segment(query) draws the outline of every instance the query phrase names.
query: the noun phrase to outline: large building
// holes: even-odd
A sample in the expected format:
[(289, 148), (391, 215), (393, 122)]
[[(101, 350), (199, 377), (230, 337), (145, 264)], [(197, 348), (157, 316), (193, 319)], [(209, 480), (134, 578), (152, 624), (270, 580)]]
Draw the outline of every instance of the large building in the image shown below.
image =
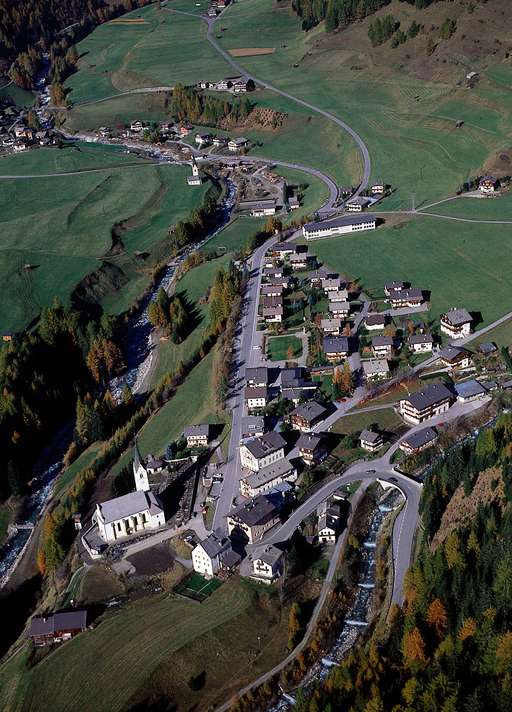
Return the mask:
[(240, 456), (242, 466), (254, 472), (256, 472), (284, 458), (284, 450), (286, 442), (279, 433), (272, 431), (259, 437), (247, 441), (240, 446)]
[(252, 544), (257, 541), (270, 529), (280, 522), (279, 513), (280, 509), (270, 496), (258, 495), (245, 502), (239, 507), (229, 513), (227, 517), (227, 521), (228, 531), (231, 536), (241, 538), (246, 543)]
[(268, 492), (284, 482), (294, 482), (297, 478), (297, 472), (295, 468), (288, 459), (283, 458), (248, 475), (240, 481), (240, 491), (243, 496), (248, 497), (254, 497)]
[(213, 532), (193, 549), (192, 554), (192, 563), (194, 571), (208, 578), (215, 576), (222, 569), (230, 570), (240, 562), (240, 557), (237, 553), (233, 551), (231, 540), (219, 529)]
[(331, 363), (336, 363), (348, 357), (349, 353), (349, 342), (348, 338), (344, 336), (338, 337), (325, 337), (323, 340), (323, 349), (325, 353), (327, 361)]
[(319, 422), (324, 418), (327, 412), (326, 408), (314, 400), (312, 400), (301, 404), (294, 409), (288, 416), (292, 428), (304, 432), (308, 432)]
[(97, 504), (95, 514), (97, 524), (100, 537), (109, 544), (133, 535), (139, 535), (149, 530), (155, 530), (165, 524), (165, 514), (155, 494), (150, 491), (137, 491)]
[(354, 216), (343, 216), (332, 220), (308, 223), (303, 226), (303, 234), (306, 239), (311, 240), (359, 231), (376, 229), (376, 216), (369, 214)]
[(418, 391), (399, 401), (399, 411), (404, 419), (408, 422), (415, 424), (421, 423), (448, 410), (453, 399), (451, 391), (442, 383), (433, 383), (426, 386), (420, 391)]

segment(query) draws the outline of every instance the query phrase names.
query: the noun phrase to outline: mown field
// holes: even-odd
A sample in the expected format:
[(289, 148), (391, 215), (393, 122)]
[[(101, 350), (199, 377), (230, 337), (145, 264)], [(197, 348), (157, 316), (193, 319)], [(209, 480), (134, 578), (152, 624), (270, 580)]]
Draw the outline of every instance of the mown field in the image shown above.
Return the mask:
[(112, 245), (111, 230), (115, 223), (126, 221), (128, 229), (123, 234), (123, 250), (107, 258), (110, 264), (120, 268), (128, 280), (123, 289), (105, 294), (103, 305), (109, 312), (116, 313), (126, 308), (149, 282), (150, 268), (133, 256), (135, 251), (150, 251), (165, 239), (170, 225), (186, 215), (200, 203), (209, 184), (191, 190), (186, 184), (187, 168), (155, 166), (149, 162), (129, 160), (119, 151), (84, 146), (80, 148), (46, 149), (0, 161), (0, 172), (6, 175), (34, 175), (77, 171), (75, 175), (2, 180), (0, 198), (1, 223), (0, 256), (0, 277), (4, 286), (4, 298), (0, 312), (0, 330), (8, 332), (21, 330), (38, 315), (41, 307), (51, 303), (55, 295), (66, 303), (72, 291), (87, 274), (99, 268)]
[(501, 196), (494, 198), (479, 198), (461, 197), (426, 209), (426, 213), (436, 213), (442, 215), (450, 216), (469, 219), (490, 220), (505, 220), (512, 221), (512, 191), (507, 190)]
[[(58, 648), (35, 667), (27, 671), (28, 646), (0, 670), (0, 705), (2, 709), (30, 711), (45, 709), (74, 711), (94, 709), (98, 712), (111, 712), (126, 709), (135, 701), (143, 701), (164, 691), (173, 700), (183, 702), (183, 708), (224, 702), (239, 683), (244, 682), (276, 661), (284, 653), (286, 626), (281, 619), (278, 601), (263, 603), (257, 600), (251, 586), (237, 580), (226, 583), (201, 604), (166, 595), (146, 597), (127, 605), (120, 611), (106, 613), (100, 620), (96, 629), (85, 633)], [(187, 683), (190, 677), (204, 673), (204, 688), (198, 692), (192, 692)], [(256, 634), (261, 634), (261, 655), (255, 659), (251, 652)], [(90, 684), (84, 684), (84, 671), (90, 671)]]
[(384, 282), (395, 279), (408, 280), (415, 286), (431, 292), (431, 307), (429, 318), (437, 318), (441, 312), (454, 306), (463, 306), (472, 312), (481, 312), (482, 322), (477, 326), (486, 326), (510, 310), (510, 272), (512, 268), (512, 226), (488, 225), (456, 222), (426, 217), (405, 220), (393, 227), (384, 226), (372, 231), (312, 242), (310, 248), (325, 263), (360, 282), (364, 289), (382, 291)]
[(403, 428), (403, 420), (390, 408), (357, 414), (352, 414), (342, 417), (334, 423), (331, 429), (332, 432), (345, 435), (352, 434), (358, 434), (364, 429), (368, 429), (371, 425), (375, 425), (379, 430), (383, 431), (396, 432)]

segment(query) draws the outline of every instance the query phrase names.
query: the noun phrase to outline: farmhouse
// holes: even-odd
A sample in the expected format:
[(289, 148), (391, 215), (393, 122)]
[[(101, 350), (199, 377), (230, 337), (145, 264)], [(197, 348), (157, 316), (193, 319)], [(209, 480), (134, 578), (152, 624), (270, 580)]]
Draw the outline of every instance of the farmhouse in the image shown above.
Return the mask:
[(187, 441), (187, 447), (197, 447), (199, 446), (206, 447), (211, 439), (211, 426), (208, 424), (201, 424), (189, 426), (184, 430), (183, 434)]
[(373, 352), (375, 357), (384, 357), (392, 355), (394, 342), (392, 337), (388, 336), (383, 336), (379, 335), (374, 337), (371, 343)]
[(408, 454), (417, 454), (431, 446), (435, 443), (438, 437), (437, 432), (432, 428), (428, 427), (406, 436), (399, 444), (399, 448), (404, 452)]
[(343, 522), (341, 507), (341, 503), (332, 503), (324, 502), (317, 508), (318, 524), (318, 539), (319, 543), (323, 543), (330, 544), (335, 543), (336, 539), (342, 528)]
[(464, 403), (482, 399), (487, 395), (487, 389), (478, 381), (473, 379), (455, 385), (455, 389), (458, 401)]
[(149, 530), (157, 529), (165, 524), (165, 518), (164, 511), (154, 493), (150, 491), (137, 491), (97, 504), (93, 520), (96, 520), (100, 537), (107, 543), (112, 543), (120, 539)]
[(451, 370), (468, 368), (471, 363), (471, 354), (465, 349), (453, 346), (447, 346), (441, 350), (438, 355), (440, 361), (442, 365), (447, 366), (451, 372)]
[(361, 448), (371, 453), (375, 452), (381, 448), (384, 443), (384, 439), (381, 433), (370, 430), (364, 429), (360, 434), (359, 440)]
[(240, 454), (242, 466), (256, 472), (284, 458), (284, 449), (286, 442), (279, 433), (272, 431), (265, 434), (261, 437), (255, 438), (246, 442), (240, 446)]
[(264, 434), (266, 429), (265, 424), (265, 420), (263, 416), (246, 416), (242, 418), (241, 438), (247, 438), (260, 437)]
[(433, 337), (429, 334), (413, 334), (409, 336), (408, 343), (410, 348), (413, 353), (420, 353), (431, 352), (433, 348)]
[(233, 536), (242, 539), (247, 543), (252, 544), (261, 538), (267, 531), (280, 522), (279, 509), (269, 495), (257, 495), (228, 514), (227, 519), (228, 533)]
[(276, 201), (273, 199), (269, 199), (265, 200), (255, 201), (251, 200), (241, 201), (238, 208), (242, 211), (248, 211), (252, 217), (270, 216), (276, 214)]
[(289, 414), (289, 421), (292, 426), (292, 428), (303, 432), (307, 432), (311, 430), (314, 425), (324, 418), (327, 411), (325, 407), (313, 400), (307, 402), (300, 405)]
[(245, 377), (247, 385), (253, 387), (266, 387), (268, 383), (268, 369), (264, 367), (249, 368), (251, 367), (245, 369)]
[(87, 629), (87, 610), (73, 610), (71, 611), (59, 612), (47, 617), (38, 616), (34, 616), (31, 620), (28, 636), (36, 646), (42, 646), (65, 641), (70, 639)]
[(342, 336), (340, 337), (325, 337), (323, 340), (323, 348), (327, 360), (331, 363), (335, 363), (348, 357), (349, 353), (349, 342), (347, 337)]
[(368, 383), (370, 383), (387, 379), (390, 375), (390, 368), (387, 359), (373, 359), (362, 361), (362, 367), (365, 378)]
[(416, 288), (411, 288), (404, 289), (391, 292), (388, 300), (393, 308), (413, 307), (420, 306), (424, 301), (422, 289)]
[(479, 191), (483, 194), (489, 195), (494, 193), (496, 189), (496, 179), (491, 176), (482, 177), (479, 183)]
[(281, 575), (283, 570), (283, 553), (280, 549), (273, 545), (267, 545), (262, 552), (254, 556), (253, 561), (253, 573), (251, 578), (264, 583), (272, 583), (278, 579)]
[(299, 438), (296, 445), (299, 450), (300, 458), (308, 465), (312, 465), (317, 464), (324, 460), (327, 455), (327, 451), (322, 437), (312, 433), (302, 433)]
[(365, 328), (369, 331), (375, 331), (382, 330), (385, 328), (387, 321), (386, 315), (380, 314), (368, 314), (365, 319)]
[(333, 335), (339, 335), (341, 331), (342, 323), (342, 318), (327, 318), (321, 320), (320, 327), (324, 334)]
[(229, 140), (228, 145), (228, 150), (234, 152), (239, 151), (247, 147), (249, 143), (248, 139), (243, 137), (239, 137), (234, 139)]
[(284, 259), (298, 252), (298, 247), (297, 243), (290, 241), (283, 241), (275, 244), (272, 248), (272, 255), (280, 259)]
[(338, 318), (343, 319), (349, 316), (350, 310), (350, 303), (347, 301), (329, 301), (329, 312), (332, 314), (334, 318)]
[(267, 405), (268, 399), (268, 392), (266, 386), (248, 386), (245, 388), (244, 395), (245, 403), (249, 412), (262, 409)]
[(369, 214), (359, 216), (343, 216), (330, 221), (306, 223), (303, 227), (303, 234), (306, 239), (311, 240), (359, 231), (376, 229), (376, 216)]
[(452, 392), (442, 383), (433, 383), (428, 385), (422, 390), (412, 394), (406, 398), (400, 400), (398, 409), (404, 419), (408, 422), (415, 424), (419, 424), (448, 410), (453, 399)]
[(348, 200), (346, 204), (346, 208), (348, 212), (362, 212), (364, 208), (368, 206), (369, 202), (368, 198), (358, 196)]
[(455, 308), (441, 315), (440, 324), (440, 331), (454, 339), (463, 338), (471, 333), (471, 327), (473, 319), (467, 310), (463, 308)]
[(192, 552), (192, 563), (194, 571), (208, 578), (212, 578), (222, 569), (230, 569), (240, 561), (240, 556), (233, 551), (231, 540), (224, 533), (221, 529), (217, 529), (195, 547)]
[(240, 490), (242, 495), (248, 497), (253, 497), (270, 491), (283, 482), (294, 482), (297, 478), (297, 472), (295, 468), (286, 458), (283, 458), (266, 466), (242, 479), (240, 483)]

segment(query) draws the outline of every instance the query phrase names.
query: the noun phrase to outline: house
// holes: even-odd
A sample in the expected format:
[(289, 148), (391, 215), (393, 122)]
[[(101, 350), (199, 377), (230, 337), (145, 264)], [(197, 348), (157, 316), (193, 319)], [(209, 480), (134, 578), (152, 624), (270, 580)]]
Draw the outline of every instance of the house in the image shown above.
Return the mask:
[(387, 323), (387, 319), (386, 315), (380, 314), (370, 314), (365, 317), (365, 327), (368, 331), (372, 331), (383, 330)]
[(323, 291), (329, 296), (330, 293), (336, 293), (340, 290), (342, 286), (342, 279), (338, 276), (336, 277), (329, 277), (321, 278), (321, 283)]
[(208, 578), (212, 578), (222, 569), (230, 569), (240, 561), (240, 556), (233, 551), (231, 540), (224, 533), (221, 529), (217, 529), (195, 547), (192, 552), (192, 564), (194, 571)]
[(436, 430), (430, 427), (425, 428), (405, 436), (399, 443), (399, 448), (408, 455), (414, 454), (415, 455), (424, 450), (432, 446), (436, 441), (438, 437)]
[(398, 409), (403, 418), (408, 422), (415, 424), (419, 424), (433, 417), (445, 412), (449, 409), (453, 399), (452, 392), (442, 383), (434, 383), (426, 385), (423, 389), (412, 394), (406, 398), (400, 400)]
[(295, 196), (290, 196), (288, 199), (288, 204), (291, 211), (295, 210), (299, 208), (300, 207), (300, 203), (297, 197)]
[(479, 345), (478, 349), (479, 353), (486, 357), (489, 357), (497, 352), (497, 347), (494, 343), (490, 342), (486, 342)]
[(241, 436), (243, 439), (256, 437), (260, 437), (264, 434), (266, 429), (265, 424), (265, 420), (263, 416), (246, 416), (242, 418), (241, 426)]
[(243, 496), (252, 497), (271, 491), (278, 485), (284, 482), (294, 482), (297, 478), (297, 472), (295, 468), (288, 459), (282, 458), (260, 469), (259, 471), (250, 473), (240, 481), (240, 491)]
[(198, 88), (201, 89), (209, 89), (211, 88), (213, 83), (209, 81), (205, 80), (200, 80), (197, 85)]
[(248, 211), (252, 217), (270, 216), (275, 214), (277, 209), (275, 199), (266, 199), (268, 200), (253, 201), (249, 200), (239, 202), (239, 209), (242, 211)]
[(290, 260), (290, 264), (293, 270), (298, 270), (313, 267), (316, 265), (316, 256), (311, 254), (307, 252), (299, 252), (291, 255)]
[(410, 350), (414, 353), (422, 353), (431, 352), (433, 348), (433, 338), (431, 334), (413, 334), (408, 337), (408, 342)]
[(383, 335), (373, 337), (371, 344), (373, 352), (375, 357), (384, 357), (391, 356), (393, 351), (394, 342), (392, 337)]
[(348, 357), (349, 353), (349, 342), (347, 337), (343, 336), (339, 337), (324, 337), (323, 342), (323, 349), (325, 353), (327, 361), (334, 363), (338, 362)]
[(496, 189), (496, 179), (491, 176), (485, 176), (480, 179), (479, 184), (479, 191), (483, 194), (489, 195), (494, 193)]
[(260, 494), (248, 500), (227, 515), (228, 534), (242, 540), (246, 543), (252, 544), (259, 540), (270, 529), (280, 522), (279, 513), (280, 509), (270, 495), (264, 495)]
[(271, 248), (273, 256), (283, 260), (298, 252), (298, 246), (295, 242), (289, 241), (290, 242), (285, 241), (283, 242), (278, 242)]
[(237, 138), (229, 140), (228, 145), (228, 150), (232, 152), (236, 152), (240, 151), (248, 146), (249, 142), (247, 138), (241, 137), (237, 137)]
[(263, 308), (263, 316), (264, 320), (268, 323), (281, 323), (283, 319), (284, 310), (282, 306), (271, 307)]
[[(240, 93), (247, 93), (249, 86), (249, 82), (246, 78), (236, 79), (233, 84), (232, 89), (235, 94)], [(225, 0), (219, 0), (219, 8), (223, 2), (224, 5)]]
[(318, 539), (319, 543), (331, 544), (335, 543), (336, 539), (342, 528), (343, 522), (341, 503), (332, 503), (324, 502), (317, 508), (318, 524)]
[(244, 443), (240, 446), (240, 450), (241, 466), (256, 472), (284, 458), (284, 449), (287, 443), (280, 434), (274, 431), (271, 431), (258, 438), (254, 438)]
[(387, 297), (391, 296), (393, 293), (402, 291), (409, 285), (402, 281), (393, 280), (393, 281), (385, 283), (384, 288), (384, 292)]
[(350, 303), (347, 301), (329, 301), (329, 312), (336, 318), (344, 319), (349, 316), (350, 312)]
[(305, 432), (310, 431), (318, 422), (324, 418), (327, 412), (326, 408), (314, 400), (311, 400), (301, 404), (289, 414), (288, 419), (293, 429)]
[(350, 199), (346, 202), (346, 208), (348, 212), (362, 212), (368, 205), (370, 201), (366, 198), (361, 196), (357, 196)]
[(323, 266), (311, 272), (309, 276), (309, 279), (312, 285), (317, 288), (322, 286), (323, 280), (328, 279), (339, 279), (339, 275), (336, 273), (332, 273), (326, 268)]
[(283, 554), (282, 550), (273, 545), (267, 545), (260, 553), (253, 555), (252, 567), (253, 565), (251, 578), (261, 582), (270, 584), (277, 580), (282, 575), (283, 567)]
[(249, 367), (245, 369), (245, 377), (247, 385), (253, 387), (266, 387), (268, 383), (268, 369), (265, 367), (261, 367), (251, 368)]
[(155, 494), (150, 491), (137, 491), (97, 504), (93, 519), (97, 524), (100, 537), (109, 544), (133, 535), (139, 535), (145, 531), (157, 529), (165, 524), (165, 514)]
[(371, 383), (387, 379), (390, 375), (390, 368), (387, 359), (373, 359), (362, 361), (362, 367), (364, 376), (367, 382)]
[(187, 441), (187, 447), (197, 447), (199, 446), (206, 447), (211, 439), (211, 424), (200, 424), (186, 427), (183, 434)]
[(416, 288), (411, 288), (413, 287), (391, 292), (388, 300), (392, 307), (392, 308), (415, 307), (420, 306), (424, 301), (422, 289)]
[(262, 296), (279, 297), (283, 298), (284, 289), (282, 285), (278, 284), (262, 284), (261, 287), (260, 293)]
[(262, 409), (267, 405), (268, 399), (268, 392), (266, 386), (246, 386), (244, 393), (244, 397), (245, 403), (249, 412)]
[(442, 365), (448, 367), (451, 372), (451, 370), (468, 368), (471, 364), (471, 353), (465, 349), (453, 346), (446, 346), (438, 353), (438, 357)]
[(303, 235), (308, 240), (316, 239), (360, 231), (368, 230), (376, 228), (376, 216), (369, 214), (357, 216), (344, 216), (330, 220), (308, 223), (303, 226)]
[(473, 318), (465, 308), (455, 308), (441, 315), (440, 322), (440, 328), (441, 332), (454, 339), (463, 338), (470, 335)]
[(297, 441), (296, 446), (299, 450), (300, 458), (308, 465), (314, 465), (319, 463), (324, 460), (328, 453), (323, 438), (319, 435), (312, 433), (302, 433)]
[(195, 136), (195, 143), (202, 147), (210, 144), (212, 140), (212, 135), (209, 133), (200, 133)]
[(484, 398), (488, 393), (487, 389), (478, 381), (473, 379), (465, 382), (455, 384), (455, 389), (457, 396), (457, 400), (462, 403), (466, 403)]
[(378, 451), (382, 447), (384, 443), (384, 439), (382, 434), (371, 430), (364, 429), (360, 434), (359, 440), (361, 448), (371, 453)]
[(53, 615), (47, 617), (43, 616), (34, 616), (31, 620), (28, 636), (36, 646), (43, 646), (49, 644), (62, 642), (70, 639), (87, 629), (87, 610), (73, 610), (54, 613)]
[[(279, 280), (278, 284), (282, 284), (282, 286), (285, 286), (285, 281), (287, 286), (288, 282), (287, 278), (283, 278), (283, 271), (281, 267), (274, 267), (268, 268), (268, 267), (263, 270), (263, 277), (269, 280)], [(284, 282), (280, 282), (282, 278)], [(275, 281), (272, 283), (276, 283)]]
[(339, 289), (335, 291), (326, 292), (330, 302), (348, 302), (349, 300), (348, 289)]
[(341, 334), (342, 322), (342, 318), (326, 318), (321, 320), (320, 325), (321, 330), (324, 334), (337, 335)]
[(219, 148), (225, 147), (228, 143), (228, 139), (225, 137), (216, 135), (215, 137), (214, 135), (212, 142), (214, 147)]
[(269, 308), (283, 306), (283, 300), (282, 296), (264, 296), (262, 302), (264, 308)]
[(376, 182), (371, 185), (371, 190), (372, 194), (383, 194), (385, 190), (385, 184), (382, 182)]

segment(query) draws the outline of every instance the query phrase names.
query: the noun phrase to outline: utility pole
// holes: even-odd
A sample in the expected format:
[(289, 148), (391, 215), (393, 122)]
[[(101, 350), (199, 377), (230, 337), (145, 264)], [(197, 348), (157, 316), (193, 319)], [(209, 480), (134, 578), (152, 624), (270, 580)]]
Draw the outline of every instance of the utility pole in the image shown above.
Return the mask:
[(412, 197), (412, 212), (414, 212), (416, 211), (415, 206), (415, 195), (413, 192)]

